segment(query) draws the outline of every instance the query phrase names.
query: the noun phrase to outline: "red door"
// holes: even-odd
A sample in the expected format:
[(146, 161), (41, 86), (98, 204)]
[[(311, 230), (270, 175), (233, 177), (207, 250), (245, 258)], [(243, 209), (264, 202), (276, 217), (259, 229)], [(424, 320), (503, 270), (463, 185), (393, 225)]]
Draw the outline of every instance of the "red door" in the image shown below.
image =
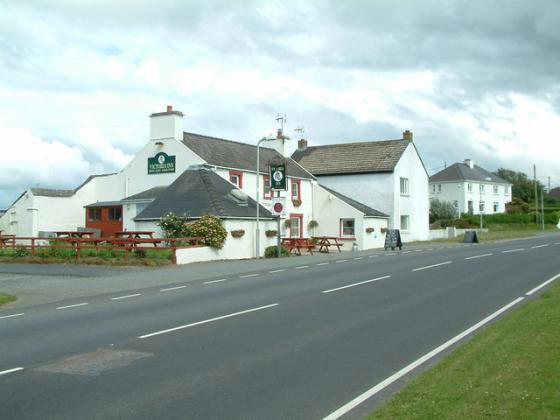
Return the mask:
[(122, 211), (122, 206), (112, 206), (110, 207), (92, 207), (86, 208), (86, 228), (99, 229), (102, 237), (114, 236), (115, 232), (123, 230)]

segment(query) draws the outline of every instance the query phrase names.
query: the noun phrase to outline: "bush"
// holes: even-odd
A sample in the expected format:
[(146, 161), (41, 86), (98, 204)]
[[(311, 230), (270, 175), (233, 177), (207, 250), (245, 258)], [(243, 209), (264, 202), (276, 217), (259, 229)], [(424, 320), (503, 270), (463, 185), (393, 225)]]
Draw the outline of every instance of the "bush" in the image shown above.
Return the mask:
[(28, 249), (21, 247), (15, 249), (14, 255), (17, 257), (24, 257), (28, 256), (30, 252), (29, 251)]
[(529, 211), (529, 206), (526, 202), (519, 198), (515, 197), (513, 197), (511, 202), (510, 203), (506, 203), (505, 208), (506, 206), (506, 212), (510, 214), (513, 213), (528, 213)]
[(453, 219), (457, 217), (457, 210), (452, 203), (448, 202), (441, 201), (437, 199), (430, 199), (430, 222), (434, 222), (435, 220), (446, 219)]
[(184, 230), (184, 237), (203, 237), (207, 246), (210, 246), (216, 249), (222, 249), (227, 236), (227, 232), (223, 226), (222, 221), (217, 217), (209, 215), (204, 215), (198, 220), (192, 223), (185, 225)]
[(157, 224), (162, 230), (164, 237), (171, 238), (176, 238), (185, 237), (185, 226), (187, 221), (186, 217), (178, 216), (172, 213), (169, 213), (158, 222)]
[[(265, 258), (273, 258), (277, 257), (277, 246), (270, 246), (265, 249)], [(290, 254), (287, 248), (283, 246), (281, 246), (281, 257), (288, 257), (291, 255)]]

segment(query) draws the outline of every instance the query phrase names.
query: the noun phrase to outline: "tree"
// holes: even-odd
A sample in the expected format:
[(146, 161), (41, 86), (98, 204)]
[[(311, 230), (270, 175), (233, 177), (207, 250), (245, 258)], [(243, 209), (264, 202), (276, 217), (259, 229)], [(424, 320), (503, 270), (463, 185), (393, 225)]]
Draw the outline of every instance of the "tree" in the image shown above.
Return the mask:
[(442, 201), (438, 199), (430, 199), (430, 223), (436, 220), (449, 219), (453, 219), (457, 217), (457, 210), (453, 204), (449, 202)]
[[(512, 191), (512, 196), (520, 199), (526, 202), (533, 202), (535, 198), (534, 191), (534, 181), (528, 178), (526, 174), (522, 172), (518, 172), (504, 168), (499, 168), (494, 174), (513, 184)], [(537, 181), (537, 186), (539, 193), (544, 188), (543, 184)]]

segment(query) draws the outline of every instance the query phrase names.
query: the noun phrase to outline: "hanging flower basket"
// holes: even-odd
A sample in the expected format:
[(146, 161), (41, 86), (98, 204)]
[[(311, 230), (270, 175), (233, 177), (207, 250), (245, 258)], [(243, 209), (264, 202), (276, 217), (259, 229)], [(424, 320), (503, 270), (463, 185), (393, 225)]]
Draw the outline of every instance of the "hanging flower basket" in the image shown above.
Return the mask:
[(243, 229), (239, 229), (241, 230), (234, 230), (230, 231), (231, 236), (235, 238), (240, 238), (244, 236), (245, 232)]
[(373, 227), (369, 227), (367, 228), (366, 229), (366, 233), (370, 234), (374, 232), (375, 229)]
[(266, 237), (273, 238), (271, 237), (276, 237), (278, 232), (276, 231), (278, 230), (266, 230), (265, 233)]
[(284, 225), (286, 228), (290, 228), (292, 223), (291, 220), (292, 219), (287, 219), (284, 221)]
[(292, 203), (294, 207), (299, 207), (302, 203), (302, 201), (298, 199), (294, 199), (293, 198)]
[(308, 228), (310, 229), (314, 229), (314, 228), (318, 227), (319, 224), (318, 223), (316, 220), (310, 220), (308, 224)]
[(389, 228), (381, 228), (381, 233), (387, 233), (388, 229)]

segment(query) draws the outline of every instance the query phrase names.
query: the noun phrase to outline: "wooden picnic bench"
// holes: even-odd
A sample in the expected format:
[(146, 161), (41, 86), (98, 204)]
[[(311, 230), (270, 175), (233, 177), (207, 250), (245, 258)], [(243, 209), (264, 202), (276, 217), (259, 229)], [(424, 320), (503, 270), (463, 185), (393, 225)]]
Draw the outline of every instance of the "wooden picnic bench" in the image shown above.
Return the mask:
[(145, 238), (153, 238), (154, 231), (118, 231), (114, 233), (115, 237), (120, 238), (138, 239)]
[(5, 247), (9, 245), (14, 246), (15, 244), (15, 235), (0, 235), (0, 245), (1, 247)]
[(338, 238), (336, 237), (329, 237), (323, 236), (321, 237), (312, 237), (312, 239), (316, 241), (317, 245), (319, 248), (319, 252), (322, 252), (329, 253), (329, 248), (331, 247), (335, 247), (337, 248), (339, 253), (341, 252), (341, 248), (343, 245), (338, 242)]
[(94, 235), (94, 231), (55, 231), (54, 234), (55, 234), (57, 238), (90, 238)]
[(286, 247), (289, 253), (295, 252), (297, 255), (301, 255), (301, 250), (303, 249), (308, 251), (313, 256), (313, 249), (317, 246), (307, 238), (282, 238), (282, 246)]

